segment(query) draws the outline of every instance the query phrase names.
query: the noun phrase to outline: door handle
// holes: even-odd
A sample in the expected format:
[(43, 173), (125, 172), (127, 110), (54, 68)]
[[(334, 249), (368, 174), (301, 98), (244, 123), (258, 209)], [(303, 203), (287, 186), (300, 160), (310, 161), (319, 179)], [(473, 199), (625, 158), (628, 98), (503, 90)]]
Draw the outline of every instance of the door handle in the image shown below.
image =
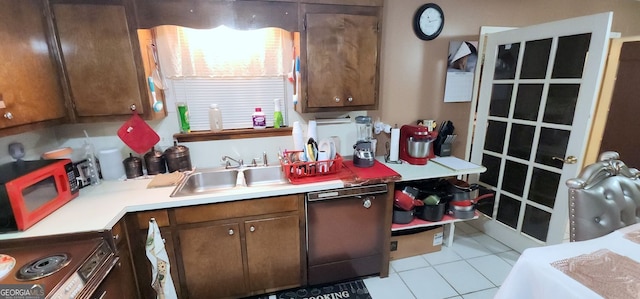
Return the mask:
[(561, 161), (564, 163), (569, 164), (573, 164), (577, 163), (577, 158), (574, 156), (569, 156), (565, 159), (558, 157), (552, 157), (552, 160), (556, 160)]

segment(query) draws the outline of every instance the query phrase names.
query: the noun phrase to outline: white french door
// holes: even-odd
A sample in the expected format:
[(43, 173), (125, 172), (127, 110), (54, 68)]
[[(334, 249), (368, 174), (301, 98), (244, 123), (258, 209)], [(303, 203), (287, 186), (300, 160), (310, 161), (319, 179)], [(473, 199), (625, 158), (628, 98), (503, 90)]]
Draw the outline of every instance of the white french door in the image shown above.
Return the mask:
[(531, 247), (562, 242), (568, 218), (567, 180), (576, 176), (581, 169), (607, 52), (612, 13), (604, 13), (595, 15), (542, 24), (491, 34), (487, 36), (485, 60), (480, 87), (476, 123), (470, 161), (487, 167), (487, 171), (479, 176), (479, 184), (496, 191), (495, 204), (477, 207), (486, 216), (476, 223), (486, 233), (518, 251)]

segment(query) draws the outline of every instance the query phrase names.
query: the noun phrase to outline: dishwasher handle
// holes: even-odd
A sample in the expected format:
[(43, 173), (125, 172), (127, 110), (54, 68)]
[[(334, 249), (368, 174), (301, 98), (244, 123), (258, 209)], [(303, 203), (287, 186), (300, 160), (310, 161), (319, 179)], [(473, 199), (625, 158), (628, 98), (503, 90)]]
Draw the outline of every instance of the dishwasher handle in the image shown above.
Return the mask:
[(364, 196), (382, 194), (387, 193), (388, 189), (386, 184), (377, 184), (375, 185), (361, 186), (336, 189), (321, 191), (307, 193), (306, 197), (308, 202), (320, 201), (325, 200), (336, 199), (340, 198), (353, 197), (363, 198)]

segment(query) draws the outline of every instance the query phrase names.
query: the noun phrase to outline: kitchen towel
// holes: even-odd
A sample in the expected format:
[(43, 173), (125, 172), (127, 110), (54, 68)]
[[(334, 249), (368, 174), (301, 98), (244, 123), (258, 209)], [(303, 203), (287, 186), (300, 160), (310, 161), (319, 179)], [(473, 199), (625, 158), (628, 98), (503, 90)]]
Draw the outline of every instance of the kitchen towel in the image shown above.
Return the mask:
[(152, 218), (149, 222), (149, 226), (145, 249), (146, 249), (146, 254), (152, 266), (152, 283), (151, 285), (157, 294), (156, 299), (177, 299), (177, 294), (171, 277), (169, 259), (156, 221)]
[(159, 142), (160, 138), (156, 132), (136, 113), (133, 113), (132, 117), (128, 120), (118, 129), (117, 134), (123, 142), (133, 150), (139, 154), (145, 153)]

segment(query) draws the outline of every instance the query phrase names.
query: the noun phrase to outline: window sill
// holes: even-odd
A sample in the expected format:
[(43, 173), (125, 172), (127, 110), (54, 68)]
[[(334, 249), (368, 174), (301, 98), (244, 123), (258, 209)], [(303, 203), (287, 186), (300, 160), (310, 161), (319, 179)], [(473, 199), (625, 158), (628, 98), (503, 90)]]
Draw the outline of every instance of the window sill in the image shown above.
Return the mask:
[(201, 141), (224, 140), (238, 139), (249, 138), (268, 137), (287, 136), (291, 136), (292, 131), (292, 127), (285, 127), (277, 128), (270, 127), (261, 130), (253, 129), (234, 129), (224, 130), (220, 132), (204, 131), (195, 131), (188, 133), (178, 133), (173, 135), (174, 139), (180, 142), (196, 142)]

